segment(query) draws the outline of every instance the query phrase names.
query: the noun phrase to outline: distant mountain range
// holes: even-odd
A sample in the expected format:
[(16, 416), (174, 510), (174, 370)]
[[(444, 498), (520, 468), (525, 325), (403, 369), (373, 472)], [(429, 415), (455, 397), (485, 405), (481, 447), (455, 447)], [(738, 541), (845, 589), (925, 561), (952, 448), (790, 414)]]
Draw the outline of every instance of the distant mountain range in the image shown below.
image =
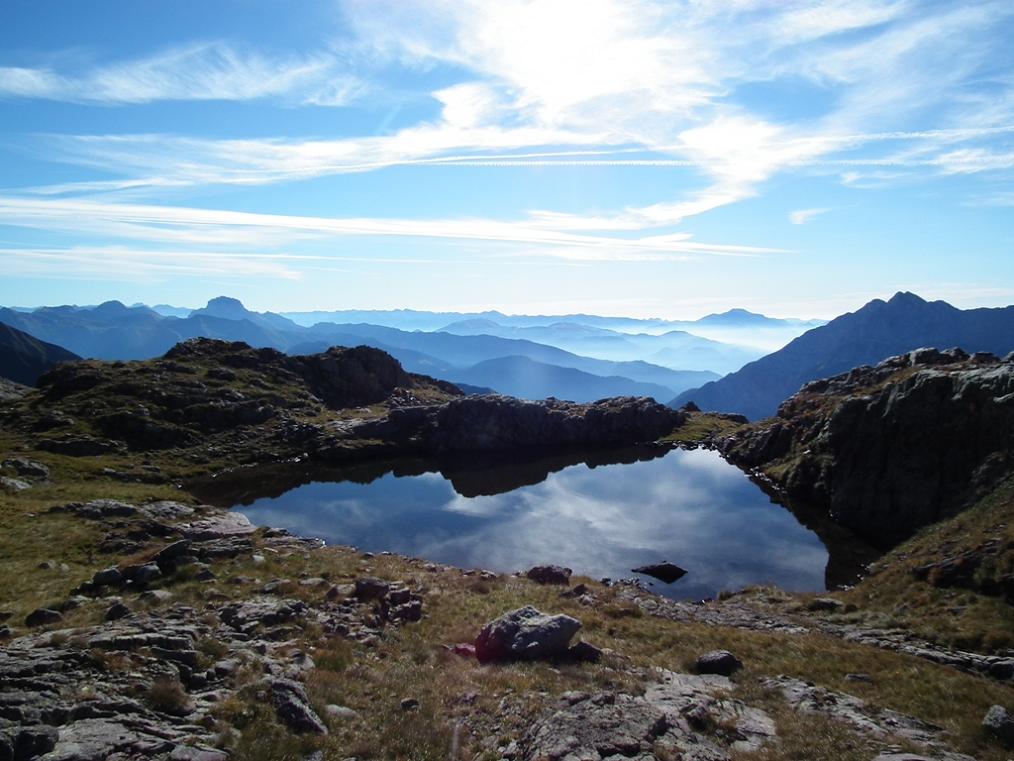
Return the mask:
[(787, 327), (811, 327), (824, 323), (819, 320), (807, 320), (791, 318), (774, 318), (739, 308), (734, 308), (721, 313), (711, 314), (694, 321), (682, 321), (657, 318), (638, 318), (594, 315), (579, 313), (559, 315), (509, 315), (495, 310), (479, 312), (434, 312), (408, 309), (392, 310), (349, 310), (294, 312), (282, 312), (285, 316), (300, 324), (309, 326), (319, 322), (364, 322), (412, 330), (435, 331), (450, 323), (474, 320), (484, 320), (501, 326), (534, 327), (560, 323), (573, 323), (623, 332), (640, 331), (659, 332), (691, 326), (750, 327), (780, 328)]
[[(83, 356), (104, 359), (143, 359), (161, 355), (181, 340), (201, 336), (245, 342), (253, 346), (268, 346), (292, 353), (311, 353), (335, 345), (371, 345), (391, 353), (410, 371), (470, 383), (462, 372), (487, 361), (520, 356), (549, 367), (575, 369), (591, 377), (608, 378), (614, 394), (639, 395), (648, 393), (663, 402), (683, 390), (720, 377), (711, 371), (682, 371), (642, 361), (612, 361), (583, 356), (535, 341), (487, 335), (462, 335), (408, 331), (378, 325), (321, 323), (306, 327), (278, 314), (251, 312), (235, 299), (220, 297), (211, 300), (206, 307), (188, 312), (187, 318), (162, 314), (143, 305), (128, 307), (119, 302), (107, 302), (94, 307), (63, 306), (42, 308), (29, 312), (0, 309), (0, 321), (43, 340), (65, 346)], [(512, 391), (529, 399), (552, 394), (561, 398), (600, 398), (597, 394), (581, 392), (575, 375), (544, 369), (530, 387), (520, 386), (520, 376), (512, 376)], [(560, 387), (547, 387), (546, 378), (558, 378)], [(496, 383), (472, 383), (504, 391)]]
[(541, 399), (551, 396), (578, 402), (589, 402), (608, 397), (629, 395), (658, 397), (664, 393), (664, 387), (655, 384), (635, 382), (621, 376), (602, 377), (571, 368), (541, 363), (524, 356), (513, 356), (487, 360), (462, 371), (456, 371), (448, 377), (450, 381), (469, 386), (495, 388), (498, 392), (525, 399)]
[(0, 377), (25, 385), (34, 385), (40, 376), (60, 362), (78, 360), (79, 356), (59, 346), (39, 340), (28, 334), (0, 322)]
[(779, 404), (809, 381), (842, 373), (860, 365), (872, 365), (887, 357), (923, 347), (947, 348), (957, 346), (969, 352), (988, 351), (1002, 356), (1014, 349), (1014, 307), (960, 310), (942, 301), (928, 302), (912, 293), (900, 292), (887, 301), (876, 299), (854, 312), (843, 315), (796, 338), (783, 348), (746, 365), (740, 370), (701, 387), (681, 393), (670, 403), (677, 407), (692, 400), (703, 410), (741, 413), (753, 420), (773, 415)]
[(747, 362), (762, 356), (763, 351), (723, 343), (694, 335), (688, 332), (674, 330), (660, 334), (640, 333), (628, 333), (572, 322), (557, 322), (546, 325), (530, 326), (502, 325), (491, 320), (475, 318), (452, 323), (441, 328), (441, 332), (463, 335), (486, 335), (535, 341), (585, 356), (616, 361), (645, 360), (658, 365), (684, 370), (706, 370), (723, 374), (737, 370)]

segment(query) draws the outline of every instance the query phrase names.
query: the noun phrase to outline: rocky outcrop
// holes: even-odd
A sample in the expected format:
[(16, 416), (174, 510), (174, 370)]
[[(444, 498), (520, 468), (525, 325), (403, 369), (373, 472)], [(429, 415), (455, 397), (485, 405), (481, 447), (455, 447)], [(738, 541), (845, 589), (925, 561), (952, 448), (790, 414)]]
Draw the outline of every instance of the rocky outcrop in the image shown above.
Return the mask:
[(641, 397), (618, 397), (587, 404), (579, 404), (551, 399), (535, 402), (495, 395), (458, 398), (442, 405), (394, 409), (383, 419), (350, 426), (345, 435), (351, 438), (389, 440), (433, 454), (460, 451), (493, 451), (519, 449), (619, 445), (653, 441), (669, 433), (685, 420), (685, 414)]
[(561, 707), (554, 713), (535, 723), (519, 743), (524, 761), (563, 761), (569, 759), (589, 760), (632, 758), (648, 761), (679, 758), (688, 761), (727, 761), (732, 753), (756, 751), (775, 738), (775, 725), (769, 715), (728, 696), (735, 686), (728, 679), (718, 676), (697, 676), (659, 670), (643, 695), (609, 692), (592, 695), (585, 693), (565, 693), (561, 698)]
[[(39, 378), (39, 395), (30, 396), (22, 407), (10, 410), (8, 418), (26, 430), (55, 430), (38, 447), (54, 452), (76, 456), (95, 456), (129, 448), (138, 451), (196, 447), (206, 448), (209, 435), (221, 435), (225, 446), (238, 447), (256, 443), (268, 458), (289, 456), (288, 447), (299, 447), (324, 427), (303, 422), (306, 418), (317, 418), (327, 410), (347, 409), (383, 403), (391, 407), (422, 404), (414, 395), (421, 391), (431, 403), (463, 395), (452, 384), (405, 372), (397, 360), (381, 350), (365, 346), (351, 348), (333, 347), (319, 354), (290, 356), (270, 348), (255, 349), (244, 343), (195, 338), (176, 345), (160, 359), (132, 362), (84, 361), (60, 365)], [(256, 442), (249, 442), (243, 432), (262, 426)], [(85, 422), (90, 430), (65, 431), (76, 420)]]
[[(309, 602), (280, 595), (288, 581), (270, 582), (235, 599), (214, 593), (200, 609), (172, 602), (174, 585), (199, 580), (198, 567), (212, 574), (205, 581), (227, 572), (227, 558), (255, 553), (249, 524), (207, 507), (160, 501), (141, 505), (104, 500), (64, 505), (58, 511), (90, 521), (110, 521), (134, 533), (159, 521), (175, 521), (174, 533), (187, 536), (152, 550), (150, 563), (98, 566), (69, 602), (101, 615), (102, 623), (65, 630), (60, 611), (41, 609), (28, 617), (25, 628), (48, 627), (8, 638), (0, 650), (0, 759), (44, 758), (48, 761), (89, 761), (112, 758), (159, 761), (225, 761), (231, 755), (216, 727), (215, 711), (225, 700), (248, 694), (271, 706), (279, 724), (296, 734), (325, 735), (328, 727), (315, 711), (301, 681), (314, 661), (296, 642), (308, 630), (322, 643), (335, 637), (357, 642), (376, 641), (384, 628), (405, 625), (422, 617), (422, 596), (403, 583), (365, 580), (363, 586), (382, 583), (381, 597), (363, 601), (354, 596), (356, 583), (332, 587), (334, 593), (312, 595)], [(317, 542), (268, 531), (257, 538), (262, 550), (283, 557), (318, 550)], [(161, 589), (145, 590), (138, 580), (139, 569), (149, 569)], [(324, 586), (326, 579), (305, 578), (300, 586)], [(234, 576), (228, 580), (240, 586), (261, 582)], [(119, 597), (103, 597), (114, 590)]]
[(798, 679), (783, 676), (765, 680), (761, 683), (767, 688), (779, 691), (789, 705), (799, 712), (824, 715), (841, 722), (867, 737), (886, 739), (899, 739), (922, 746), (940, 761), (973, 761), (972, 757), (951, 752), (947, 748), (947, 733), (940, 728), (904, 714), (870, 705), (854, 696), (825, 689)]
[(725, 440), (720, 446), (728, 458), (743, 467), (764, 469), (791, 498), (828, 509), (833, 519), (882, 546), (894, 545), (923, 526), (956, 514), (1012, 470), (1014, 457), (1014, 358), (999, 359), (991, 355), (924, 349), (888, 359), (874, 367), (859, 367), (845, 374), (808, 384), (780, 406), (776, 417)]

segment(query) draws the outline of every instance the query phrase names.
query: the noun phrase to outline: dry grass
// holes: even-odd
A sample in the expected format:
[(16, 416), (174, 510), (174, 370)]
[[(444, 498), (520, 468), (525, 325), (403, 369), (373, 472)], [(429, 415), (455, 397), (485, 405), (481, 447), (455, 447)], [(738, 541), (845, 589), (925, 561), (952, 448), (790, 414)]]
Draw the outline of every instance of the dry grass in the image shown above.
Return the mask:
[[(267, 563), (256, 566), (249, 557), (223, 561), (214, 566), (218, 581), (203, 584), (184, 577), (169, 580), (175, 601), (201, 609), (209, 602), (246, 597), (251, 587), (226, 583), (230, 576), (298, 579), (302, 573), (342, 583), (366, 574), (402, 581), (423, 593), (425, 617), (420, 623), (389, 630), (372, 648), (342, 640), (323, 641), (312, 626), (301, 637), (319, 667), (306, 680), (312, 701), (332, 730), (329, 738), (293, 738), (276, 723), (270, 708), (257, 699), (254, 673), (238, 676), (238, 684), (252, 683), (216, 709), (224, 741), (238, 757), (255, 761), (298, 759), (319, 748), (327, 759), (448, 759), (456, 734), (461, 757), (473, 758), (486, 738), (504, 742), (519, 736), (564, 690), (641, 690), (643, 683), (636, 670), (655, 666), (684, 671), (699, 653), (718, 648), (731, 649), (746, 665), (737, 677), (740, 696), (772, 713), (778, 724), (781, 742), (751, 757), (768, 761), (817, 758), (867, 759), (875, 755), (870, 745), (834, 721), (796, 714), (758, 684), (761, 678), (781, 674), (798, 677), (937, 724), (951, 733), (957, 749), (988, 761), (1000, 761), (1008, 755), (984, 739), (978, 723), (990, 704), (1014, 705), (1014, 688), (892, 652), (883, 651), (817, 634), (794, 635), (675, 623), (646, 615), (609, 589), (583, 578), (600, 601), (591, 608), (558, 596), (561, 590), (510, 577), (482, 580), (456, 570), (429, 572), (420, 561), (381, 556), (366, 560), (349, 550), (331, 549), (282, 557), (266, 552)], [(136, 502), (157, 498), (190, 499), (173, 487), (121, 483), (102, 476), (102, 467), (128, 467), (131, 463), (109, 458), (69, 458), (31, 452), (53, 469), (53, 482), (5, 499), (0, 516), (0, 610), (11, 612), (14, 623), (35, 607), (64, 599), (72, 588), (114, 559), (96, 555), (100, 525), (47, 510), (53, 505), (104, 497)], [(1014, 632), (1009, 609), (997, 608), (997, 601), (967, 592), (916, 587), (909, 569), (948, 542), (974, 542), (1012, 521), (1010, 488), (955, 521), (926, 531), (885, 559), (884, 571), (842, 598), (859, 605), (859, 616), (891, 616), (946, 639), (1001, 628)], [(582, 638), (615, 652), (596, 665), (525, 664), (489, 667), (450, 654), (445, 646), (472, 639), (486, 621), (523, 604), (572, 615), (583, 621)], [(67, 612), (67, 626), (99, 623), (103, 610), (98, 603)], [(358, 719), (329, 718), (323, 708), (333, 702), (359, 711)], [(179, 698), (170, 684), (148, 699), (170, 708)], [(324, 589), (292, 586), (291, 596), (318, 602)], [(974, 616), (945, 616), (942, 611), (955, 600), (964, 600)], [(199, 649), (208, 660), (223, 656), (222, 644), (207, 640)], [(21, 443), (0, 433), (0, 451), (18, 452)], [(846, 682), (846, 673), (870, 673), (872, 683)], [(419, 710), (402, 711), (399, 703), (406, 696), (419, 700)], [(38, 569), (41, 560), (54, 560), (55, 569)], [(772, 593), (791, 606), (791, 597)]]
[(995, 577), (1014, 572), (1014, 479), (1011, 479), (975, 506), (951, 519), (926, 528), (914, 537), (893, 550), (873, 567), (873, 574), (841, 598), (858, 606), (869, 624), (909, 629), (923, 638), (960, 648), (989, 652), (1014, 647), (1014, 607), (999, 598), (960, 588), (938, 588), (913, 576), (913, 568), (980, 546), (989, 539), (996, 539), (1007, 549), (980, 570)]
[(677, 443), (696, 443), (714, 437), (730, 435), (745, 427), (744, 425), (709, 413), (691, 413), (685, 423), (662, 440)]

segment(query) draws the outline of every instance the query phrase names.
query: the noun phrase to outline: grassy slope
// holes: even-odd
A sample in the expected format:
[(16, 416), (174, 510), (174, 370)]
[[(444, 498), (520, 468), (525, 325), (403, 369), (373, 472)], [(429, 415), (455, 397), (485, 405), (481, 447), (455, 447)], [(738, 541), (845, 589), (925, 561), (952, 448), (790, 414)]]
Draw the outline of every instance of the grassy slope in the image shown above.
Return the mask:
[[(319, 666), (307, 680), (317, 708), (333, 702), (358, 710), (361, 719), (332, 721), (329, 739), (292, 741), (248, 690), (221, 705), (222, 726), (238, 727), (242, 734), (231, 742), (244, 760), (298, 758), (301, 750), (320, 745), (328, 758), (447, 759), (458, 722), (481, 737), (499, 733), (504, 739), (521, 734), (536, 714), (553, 706), (553, 696), (568, 689), (638, 689), (630, 668), (660, 666), (684, 671), (700, 652), (721, 647), (734, 651), (747, 665), (737, 678), (741, 695), (776, 716), (783, 742), (755, 757), (771, 760), (807, 758), (867, 759), (875, 755), (867, 743), (833, 721), (801, 717), (759, 686), (758, 677), (785, 674), (858, 695), (878, 705), (909, 713), (952, 731), (957, 748), (987, 760), (998, 761), (1007, 755), (984, 739), (977, 723), (991, 703), (1014, 703), (1014, 689), (899, 654), (877, 650), (819, 634), (791, 635), (676, 623), (648, 616), (615, 597), (615, 591), (588, 582), (601, 602), (592, 608), (558, 597), (558, 591), (506, 576), (485, 582), (457, 571), (430, 572), (419, 562), (389, 556), (365, 560), (348, 550), (330, 548), (304, 556), (270, 559), (268, 566), (254, 567), (249, 559), (237, 559), (215, 568), (220, 579), (233, 575), (298, 578), (301, 572), (339, 582), (367, 573), (405, 581), (424, 590), (426, 616), (422, 623), (389, 632), (375, 648), (341, 641), (320, 642), (312, 631), (304, 632), (304, 643)], [(152, 498), (190, 498), (171, 486), (126, 484), (101, 476), (107, 458), (65, 458), (46, 453), (31, 454), (52, 467), (53, 482), (4, 499), (0, 522), (0, 607), (17, 624), (32, 608), (64, 599), (71, 588), (116, 559), (93, 554), (99, 528), (94, 523), (44, 511), (68, 501), (105, 497), (139, 501)], [(445, 645), (472, 639), (484, 622), (523, 603), (574, 615), (584, 622), (583, 638), (616, 652), (599, 665), (555, 667), (545, 663), (486, 668), (446, 653)], [(200, 584), (184, 582), (172, 586), (176, 600), (200, 606), (208, 599), (243, 595), (242, 588), (223, 583)], [(874, 586), (881, 594), (869, 604), (874, 612), (889, 592), (888, 578), (904, 588), (903, 567), (889, 563)], [(104, 606), (90, 603), (68, 614), (69, 625), (99, 623)], [(421, 700), (419, 712), (401, 712), (397, 703), (406, 696)], [(28, 443), (8, 438), (0, 442), (0, 452), (18, 452)], [(845, 675), (855, 671), (874, 675), (872, 684), (846, 682)], [(44, 559), (67, 563), (67, 570), (37, 568)], [(291, 595), (307, 597), (321, 593), (294, 586)], [(865, 599), (862, 586), (852, 594), (865, 606)], [(469, 733), (461, 729), (458, 742), (468, 745)]]
[(972, 507), (951, 519), (925, 528), (914, 537), (893, 550), (871, 567), (871, 575), (842, 598), (860, 607), (866, 622), (908, 629), (924, 638), (961, 648), (989, 652), (1001, 649), (1014, 649), (1014, 608), (999, 598), (960, 588), (939, 588), (914, 578), (912, 569), (979, 547), (988, 540), (998, 540), (1007, 550), (979, 569), (980, 576), (995, 578), (1014, 572), (1014, 478), (1010, 478)]

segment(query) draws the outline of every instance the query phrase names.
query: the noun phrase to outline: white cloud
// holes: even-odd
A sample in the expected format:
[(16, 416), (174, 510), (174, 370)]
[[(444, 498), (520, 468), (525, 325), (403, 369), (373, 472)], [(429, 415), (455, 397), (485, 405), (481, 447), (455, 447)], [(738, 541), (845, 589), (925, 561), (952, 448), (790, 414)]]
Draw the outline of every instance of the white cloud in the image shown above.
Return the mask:
[[(456, 164), (601, 156), (620, 166), (630, 150), (662, 159), (681, 172), (670, 193), (648, 204), (575, 213), (539, 208), (501, 220), (326, 219), (247, 215), (258, 222), (222, 221), (224, 212), (208, 211), (214, 222), (198, 220), (194, 208), (186, 221), (147, 219), (148, 205), (87, 220), (6, 201), (1, 213), (13, 224), (39, 225), (39, 219), (129, 237), (207, 245), (264, 245), (326, 235), (397, 235), (516, 243), (593, 256), (726, 253), (671, 236), (618, 237), (681, 224), (686, 219), (760, 195), (766, 182), (787, 171), (838, 172), (853, 188), (895, 182), (912, 176), (1010, 170), (1010, 156), (986, 143), (1014, 129), (1014, 98), (964, 96), (969, 83), (988, 78), (984, 66), (1006, 42), (999, 22), (1014, 13), (1009, 3), (931, 6), (917, 1), (830, 0), (776, 4), (761, 0), (718, 4), (653, 0), (502, 0), (351, 0), (343, 5), (355, 37), (341, 66), (332, 53), (274, 59), (212, 43), (177, 48), (144, 59), (96, 66), (74, 75), (44, 68), (0, 68), (0, 95), (109, 103), (136, 103), (170, 99), (279, 98), (288, 103), (344, 104), (391, 64), (417, 72), (441, 66), (441, 86), (428, 94), (441, 113), (389, 134), (323, 139), (216, 140), (174, 135), (47, 136), (39, 145), (45, 156), (124, 176), (28, 189), (36, 195), (157, 194), (174, 189), (218, 184), (253, 185), (371, 171), (398, 165)], [(828, 103), (818, 116), (778, 118), (736, 96), (743, 85), (768, 86), (804, 82)], [(793, 211), (793, 223), (807, 222), (818, 210)], [(446, 71), (454, 71), (458, 81), (446, 86)]]
[(791, 211), (788, 216), (791, 223), (795, 225), (801, 225), (806, 224), (815, 218), (831, 210), (827, 208), (809, 208), (807, 209), (800, 209)]
[(285, 97), (296, 103), (323, 105), (344, 105), (359, 91), (362, 83), (338, 65), (333, 56), (327, 54), (283, 59), (270, 59), (255, 53), (237, 51), (225, 43), (208, 42), (169, 49), (149, 57), (93, 66), (82, 73), (63, 74), (44, 68), (0, 67), (0, 97), (51, 99), (83, 103), (126, 104), (173, 100), (219, 100), (240, 101), (268, 97)]
[(264, 277), (297, 280), (302, 277), (301, 269), (291, 266), (296, 262), (316, 258), (245, 252), (216, 252), (159, 250), (122, 246), (73, 246), (65, 248), (33, 248), (1, 247), (0, 253), (6, 273), (29, 276), (89, 277), (119, 281), (148, 281), (178, 276), (221, 277)]
[(73, 199), (29, 199), (0, 197), (0, 224), (177, 244), (273, 247), (306, 239), (354, 236), (383, 236), (515, 244), (544, 248), (545, 256), (559, 257), (561, 249), (572, 252), (568, 258), (588, 260), (642, 260), (646, 254), (686, 254), (720, 256), (751, 256), (780, 253), (779, 249), (693, 241), (688, 233), (626, 238), (577, 234), (507, 221), (484, 219), (446, 219), (424, 220), (389, 218), (336, 218), (255, 213), (174, 206), (106, 203)]

